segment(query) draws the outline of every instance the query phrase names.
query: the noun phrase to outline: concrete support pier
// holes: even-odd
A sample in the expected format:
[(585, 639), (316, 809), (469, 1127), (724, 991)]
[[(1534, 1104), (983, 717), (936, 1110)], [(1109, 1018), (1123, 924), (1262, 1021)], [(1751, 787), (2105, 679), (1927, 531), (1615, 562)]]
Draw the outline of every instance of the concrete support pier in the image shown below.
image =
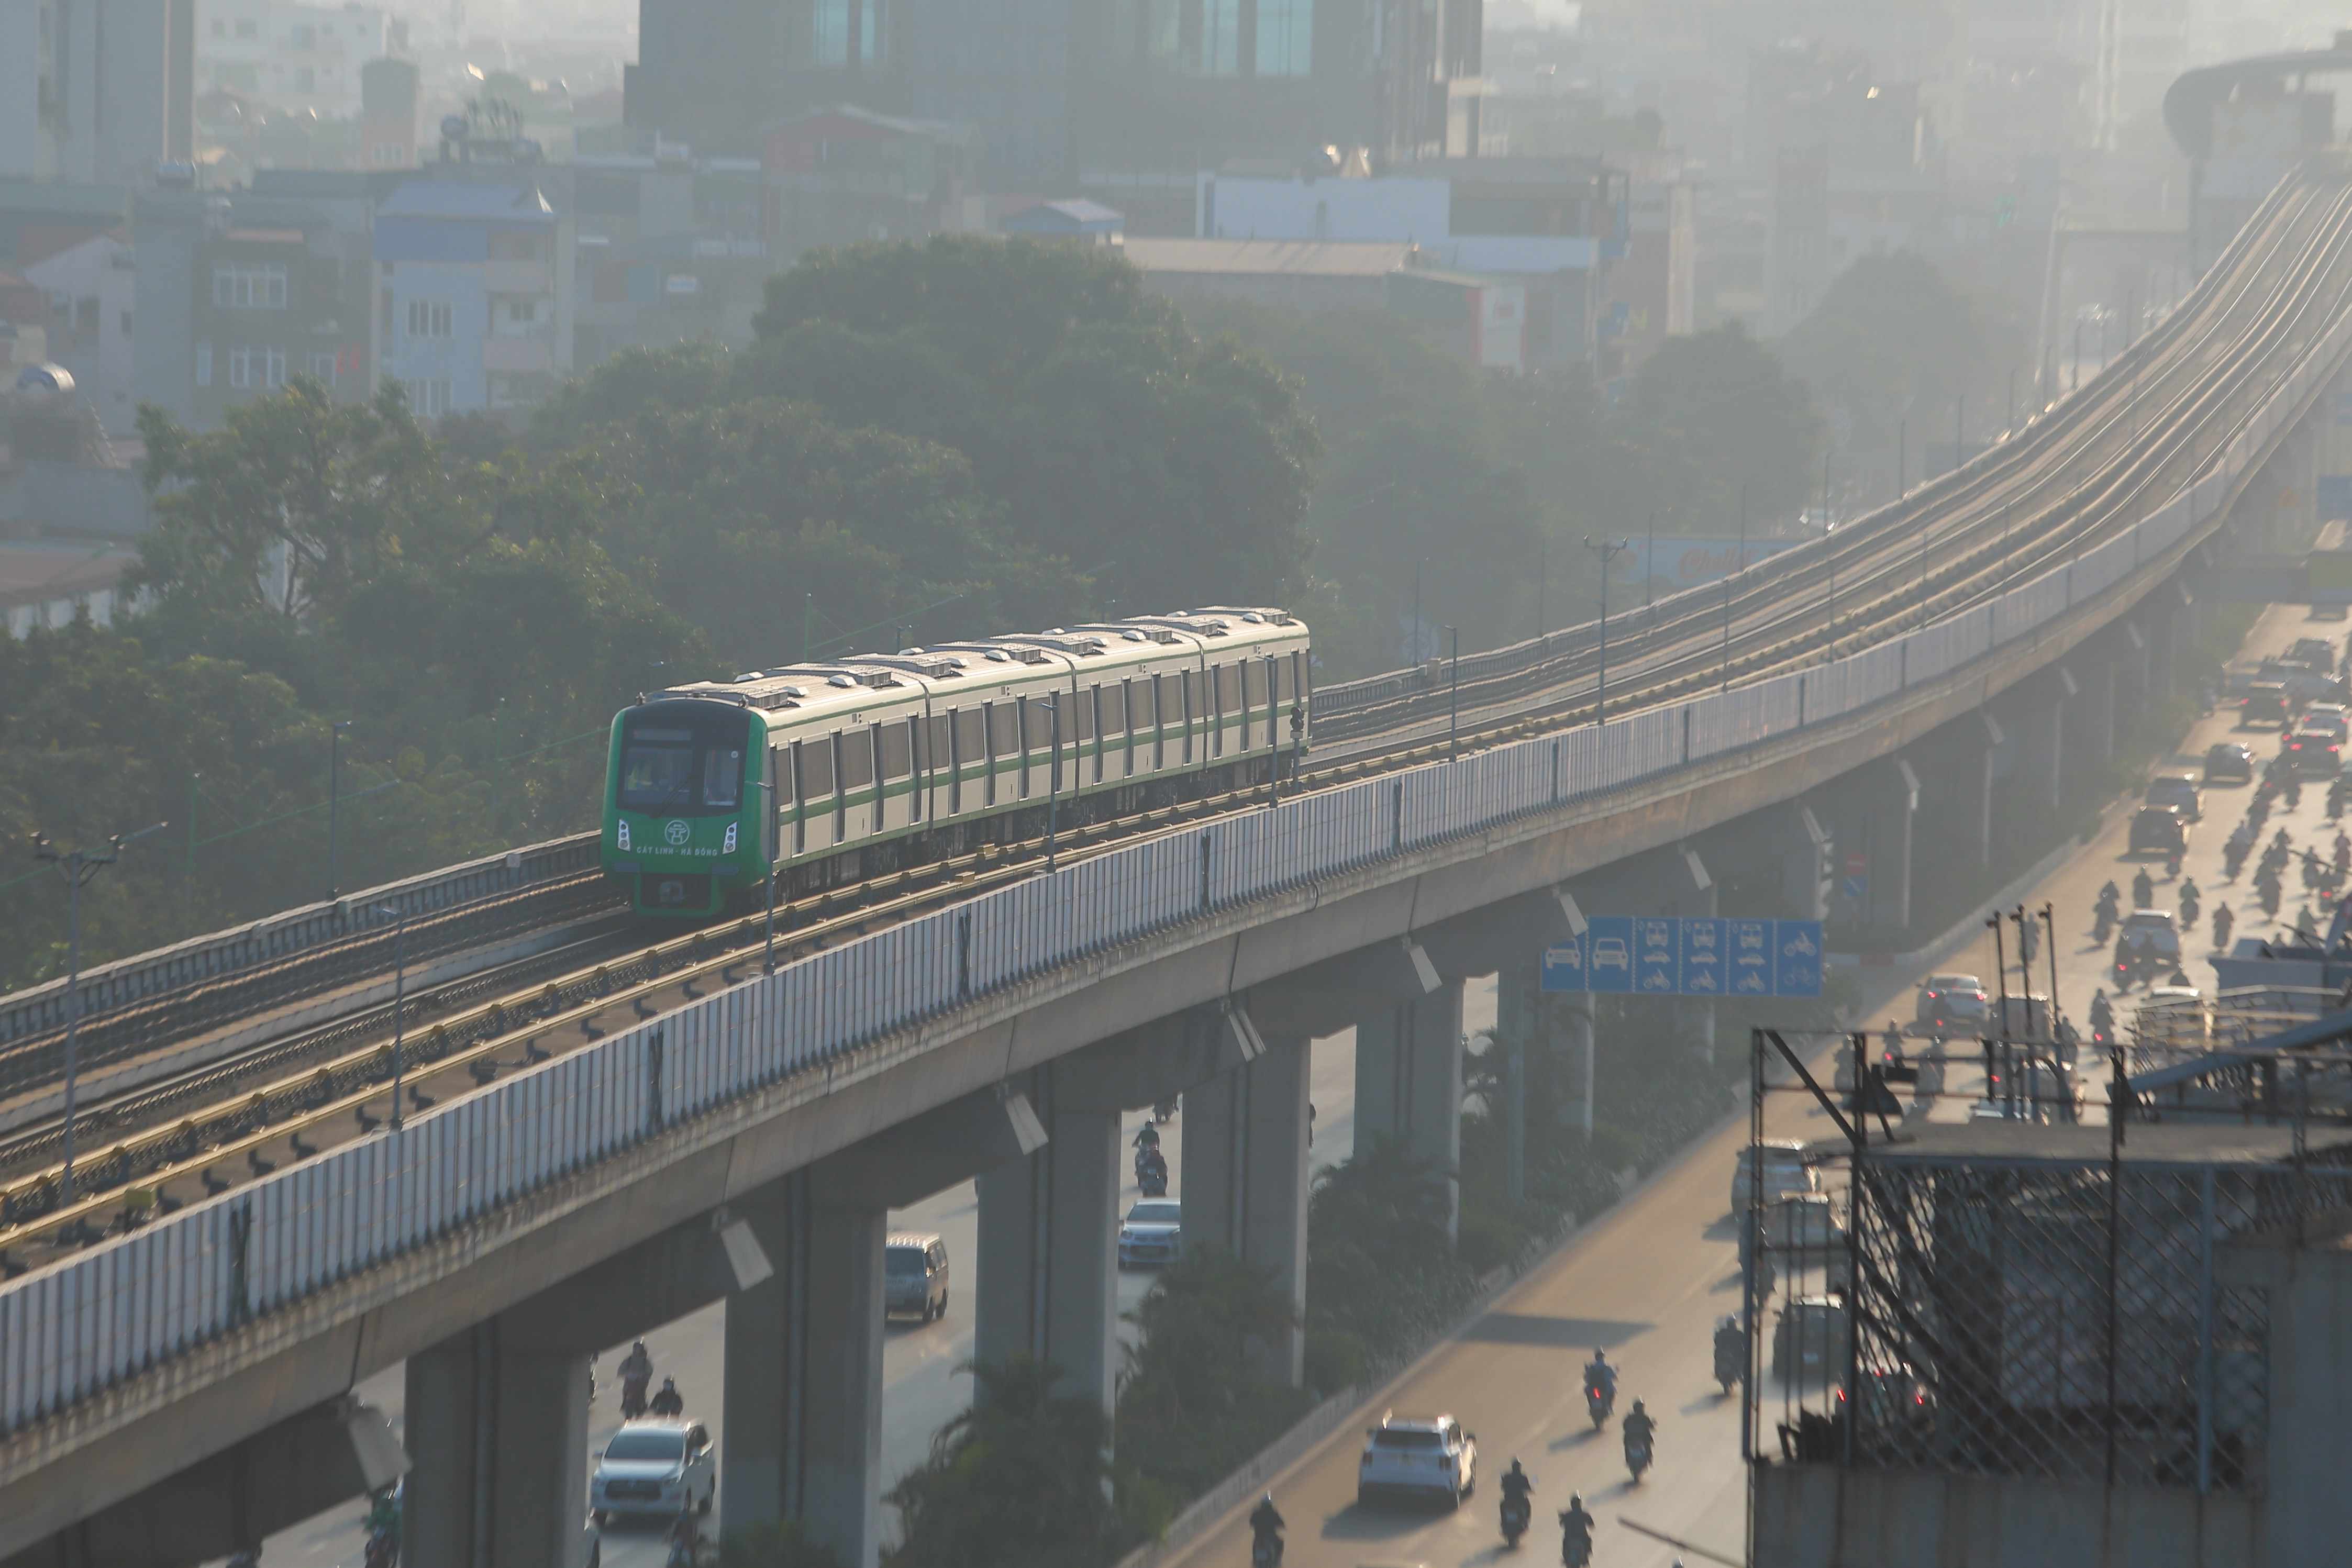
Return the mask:
[[(1271, 1282), (1296, 1317), (1304, 1320), (1308, 1179), (1308, 1094), (1310, 1046), (1305, 1039), (1279, 1037), (1266, 1040), (1264, 1055), (1187, 1092), (1182, 1128), (1184, 1235), (1186, 1247), (1214, 1246), (1230, 1252)], [(1304, 1382), (1303, 1337), (1295, 1325), (1277, 1343), (1254, 1347), (1254, 1372), (1266, 1380), (1296, 1386)]]
[(587, 1351), (548, 1349), (521, 1324), (505, 1316), (478, 1324), (407, 1360), (404, 1443), (413, 1458), (404, 1499), (404, 1557), (411, 1561), (467, 1568), (582, 1568), (584, 1558), (590, 1361)]
[[(978, 1177), (979, 1255), (976, 1272), (975, 1356), (985, 1361), (1024, 1351), (1060, 1366), (1070, 1386), (1097, 1400), (1108, 1415), (1115, 1405), (1117, 1348), (1116, 1238), (1122, 1156), (1118, 1111), (1060, 1103), (1048, 1081), (1032, 1088), (1032, 1101), (1042, 1105), (1048, 1139), (1043, 1149)], [(1050, 1070), (1040, 1070), (1033, 1078), (1050, 1080)]]
[(1399, 1139), (1410, 1152), (1429, 1161), (1446, 1189), (1449, 1237), (1458, 1227), (1462, 1063), (1463, 980), (1450, 977), (1418, 1000), (1395, 1004), (1358, 1025), (1356, 1063), (1356, 1127), (1360, 1149), (1375, 1134)]
[(776, 1266), (769, 1279), (729, 1300), (725, 1325), (726, 1441), (720, 1452), (723, 1522), (728, 1530), (794, 1517), (854, 1568), (874, 1568), (881, 1542), (880, 1458), (886, 1210), (835, 1202), (822, 1166), (772, 1183), (730, 1210), (750, 1222)]

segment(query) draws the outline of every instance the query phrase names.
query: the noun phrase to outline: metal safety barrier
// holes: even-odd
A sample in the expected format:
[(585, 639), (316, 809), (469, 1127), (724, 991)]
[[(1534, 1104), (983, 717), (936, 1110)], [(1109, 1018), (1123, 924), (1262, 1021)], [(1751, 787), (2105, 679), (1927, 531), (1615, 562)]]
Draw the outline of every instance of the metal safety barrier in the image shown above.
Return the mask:
[(2352, 317), (2339, 319), (2220, 455), (2220, 469), (2109, 541), (1994, 599), (1850, 657), (1685, 703), (1309, 795), (1095, 856), (810, 956), (479, 1090), (405, 1123), (180, 1210), (0, 1287), (0, 1431), (40, 1421), (200, 1343), (437, 1238), (678, 1123), (996, 990), (1208, 914), (1572, 802), (1589, 800), (1864, 711), (2029, 638), (2166, 555), (2204, 523), (2352, 344)]

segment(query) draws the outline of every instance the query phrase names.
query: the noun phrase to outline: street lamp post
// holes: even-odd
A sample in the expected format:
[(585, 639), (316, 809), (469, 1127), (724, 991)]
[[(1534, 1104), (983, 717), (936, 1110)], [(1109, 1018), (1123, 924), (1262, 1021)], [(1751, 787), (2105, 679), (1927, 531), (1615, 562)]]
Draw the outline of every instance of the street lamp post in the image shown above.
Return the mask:
[(1613, 543), (1605, 539), (1597, 544), (1587, 535), (1583, 541), (1586, 547), (1599, 552), (1601, 559), (1599, 674), (1596, 710), (1596, 727), (1605, 725), (1607, 631), (1607, 591), (1611, 567), (1615, 555), (1630, 549), (1630, 539), (1622, 539)]
[(403, 1099), (404, 1089), (404, 939), (407, 914), (387, 904), (376, 906), (375, 913), (393, 918), (395, 924), (395, 988), (393, 1096), (390, 1126), (393, 1131), (398, 1132), (403, 1124)]
[(760, 787), (767, 800), (766, 828), (763, 837), (766, 842), (765, 857), (767, 862), (765, 883), (766, 908), (765, 916), (765, 950), (763, 974), (774, 974), (774, 900), (775, 862), (779, 837), (774, 779), (771, 778), (761, 780)]
[(1450, 658), (1449, 762), (1458, 760), (1459, 633), (1457, 628), (1448, 625), (1444, 628), (1451, 639)]
[(127, 845), (163, 829), (168, 823), (161, 822), (133, 833), (110, 835), (103, 854), (79, 848), (68, 852), (58, 851), (47, 838), (37, 835), (32, 841), (35, 858), (56, 868), (68, 888), (68, 965), (64, 1072), (63, 1157), (59, 1200), (66, 1205), (73, 1200), (78, 1074), (79, 984), (81, 891), (104, 867), (115, 863)]
[(1058, 712), (1058, 691), (1047, 704), (1049, 714), (1049, 748), (1050, 768), (1048, 805), (1047, 862), (1046, 872), (1051, 875), (1056, 869), (1058, 788), (1061, 767)]
[(1722, 650), (1721, 690), (1727, 692), (1734, 579), (1744, 570), (1747, 526), (1747, 486), (1743, 484), (1740, 490), (1738, 553), (1731, 570), (1726, 577)]
[(333, 722), (331, 726), (331, 746), (329, 844), (329, 895), (331, 901), (339, 896), (338, 855), (340, 757), (340, 741), (341, 733), (350, 727), (350, 720)]

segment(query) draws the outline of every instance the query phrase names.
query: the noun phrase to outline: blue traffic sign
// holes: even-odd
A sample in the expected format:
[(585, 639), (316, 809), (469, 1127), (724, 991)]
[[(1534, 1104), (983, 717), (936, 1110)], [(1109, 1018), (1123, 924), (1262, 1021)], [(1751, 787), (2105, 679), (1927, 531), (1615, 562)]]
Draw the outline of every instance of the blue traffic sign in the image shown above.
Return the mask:
[(1814, 998), (1821, 994), (1822, 966), (1822, 925), (1820, 922), (1702, 917), (1594, 916), (1582, 935), (1545, 952), (1540, 982), (1545, 992), (1634, 993), (1664, 996), (1783, 998)]

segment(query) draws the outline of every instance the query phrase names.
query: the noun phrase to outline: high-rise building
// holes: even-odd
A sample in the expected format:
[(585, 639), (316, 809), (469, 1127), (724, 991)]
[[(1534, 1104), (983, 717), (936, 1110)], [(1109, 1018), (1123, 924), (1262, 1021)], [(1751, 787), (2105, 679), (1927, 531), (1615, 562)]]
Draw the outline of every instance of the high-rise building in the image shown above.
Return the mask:
[(278, 110), (310, 110), (323, 118), (348, 119), (362, 112), (362, 65), (385, 55), (406, 31), (380, 10), (352, 5), (336, 8), (283, 4), (269, 0), (205, 0), (195, 44), (198, 79), (205, 89), (232, 89)]
[(800, 0), (776, 6), (746, 0), (641, 0), (640, 59), (628, 68), (626, 112), (631, 124), (704, 153), (756, 152), (761, 127), (847, 103), (875, 112), (975, 127), (986, 183), (999, 193), (1092, 196), (1121, 210), (1139, 231), (1189, 233), (1196, 175), (1235, 166), (1286, 172), (1361, 155), (1375, 171), (1423, 158), (1475, 153), (1483, 0)]
[(0, 0), (0, 177), (106, 184), (152, 178), (159, 160), (184, 163), (193, 156), (194, 0)]

